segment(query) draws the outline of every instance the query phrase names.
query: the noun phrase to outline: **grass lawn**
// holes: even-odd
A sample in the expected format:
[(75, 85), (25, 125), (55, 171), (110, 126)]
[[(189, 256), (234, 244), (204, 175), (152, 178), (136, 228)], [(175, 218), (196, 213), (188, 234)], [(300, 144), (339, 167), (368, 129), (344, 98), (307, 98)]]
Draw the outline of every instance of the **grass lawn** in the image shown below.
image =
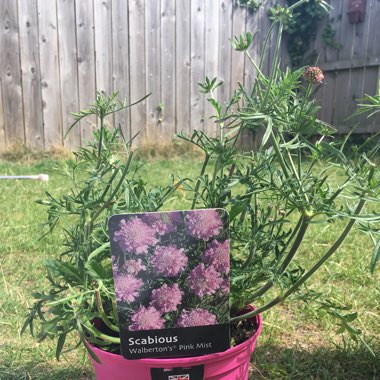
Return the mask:
[[(335, 334), (338, 329), (337, 322), (316, 305), (308, 305), (296, 300), (272, 309), (264, 315), (264, 328), (252, 361), (252, 379), (380, 379), (380, 267), (374, 275), (370, 275), (368, 268), (371, 255), (371, 242), (363, 235), (356, 233), (351, 235), (333, 258), (308, 285), (312, 290), (327, 292), (329, 299), (339, 303), (352, 305), (352, 311), (360, 313), (353, 325), (363, 332), (362, 336), (377, 358), (360, 341), (357, 345), (347, 337)], [(53, 172), (53, 160), (46, 158), (28, 163), (22, 162), (0, 161), (0, 174), (33, 174), (46, 173), (50, 175), (50, 182), (0, 180), (0, 239), (1, 243), (0, 270), (1, 281), (0, 294), (0, 380), (21, 379), (93, 379), (90, 365), (83, 349), (66, 354), (59, 362), (55, 360), (55, 341), (39, 343), (26, 334), (20, 337), (20, 330), (28, 307), (31, 303), (31, 293), (45, 282), (42, 264), (44, 259), (56, 256), (60, 251), (60, 239), (58, 235), (39, 240), (40, 225), (45, 219), (45, 209), (34, 202), (43, 197), (46, 189), (52, 193), (63, 193), (67, 191), (65, 181)], [(156, 158), (144, 166), (143, 173), (163, 184), (171, 180), (168, 173), (195, 173), (200, 164), (194, 155), (184, 155), (171, 160)], [(333, 241), (336, 230), (335, 224), (317, 225), (313, 233), (308, 234), (299, 254), (299, 262), (310, 263), (322, 254), (329, 243)], [(188, 208), (190, 204), (182, 190), (168, 202), (166, 208)]]

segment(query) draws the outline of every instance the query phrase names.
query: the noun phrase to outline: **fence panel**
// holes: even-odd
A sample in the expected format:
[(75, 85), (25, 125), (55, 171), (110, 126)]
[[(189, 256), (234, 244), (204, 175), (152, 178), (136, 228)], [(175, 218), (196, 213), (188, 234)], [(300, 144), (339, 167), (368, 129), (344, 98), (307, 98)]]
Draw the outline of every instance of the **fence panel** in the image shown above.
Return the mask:
[(59, 62), (57, 13), (56, 2), (52, 1), (47, 2), (42, 0), (38, 0), (38, 13), (39, 43), (38, 49), (40, 54), (41, 85), (42, 97), (42, 109), (45, 146), (63, 145), (63, 132), (61, 106), (61, 92), (59, 70)]
[[(55, 145), (78, 146), (90, 137), (96, 119), (81, 123), (65, 143), (62, 137), (71, 120), (68, 113), (85, 107), (94, 101), (96, 91), (118, 91), (130, 101), (134, 101), (149, 93), (153, 93), (146, 101), (115, 116), (109, 121), (122, 126), (127, 139), (139, 132), (138, 141), (157, 143), (171, 140), (175, 132), (184, 131), (189, 134), (195, 127), (215, 134), (215, 125), (209, 118), (211, 110), (204, 96), (200, 94), (198, 84), (206, 75), (211, 78), (217, 76), (226, 83), (214, 95), (222, 102), (228, 100), (238, 81), (249, 86), (255, 75), (243, 54), (233, 51), (230, 42), (234, 35), (244, 31), (259, 32), (249, 53), (257, 60), (264, 36), (270, 25), (267, 15), (268, 7), (274, 4), (276, 0), (269, 0), (256, 12), (248, 12), (231, 0), (189, 0), (185, 1), (165, 0), (56, 0), (52, 1), (34, 0), (2, 0), (0, 4), (0, 44), (1, 48), (0, 77), (2, 110), (0, 114), (0, 148), (19, 141), (33, 147), (48, 147)], [(331, 18), (331, 22), (343, 47), (339, 50), (326, 47), (320, 32), (314, 46), (321, 58), (321, 64), (326, 73), (326, 82), (318, 95), (323, 104), (322, 119), (336, 124), (342, 131), (346, 131), (344, 117), (355, 108), (355, 99), (366, 93), (374, 94), (379, 73), (380, 51), (379, 38), (380, 0), (367, 0), (367, 13), (364, 23), (353, 25), (347, 19), (347, 1), (336, 0)], [(374, 131), (380, 122), (362, 119), (361, 131)], [(273, 55), (274, 41), (269, 41), (269, 53), (263, 69), (268, 72)]]
[[(69, 113), (84, 108), (94, 102), (96, 91), (103, 91), (109, 94), (117, 90), (122, 98), (135, 101), (149, 93), (153, 94), (146, 101), (113, 117), (110, 122), (121, 126), (127, 139), (139, 133), (136, 142), (160, 143), (171, 140), (176, 132), (184, 131), (189, 134), (194, 129), (206, 130), (212, 134), (216, 134), (215, 123), (208, 118), (213, 113), (205, 98), (199, 91), (198, 83), (204, 80), (205, 74), (211, 78), (218, 76), (226, 84), (214, 95), (222, 102), (228, 100), (238, 81), (242, 83), (247, 75), (244, 55), (233, 51), (230, 41), (234, 35), (244, 31), (247, 25), (255, 30), (268, 28), (267, 10), (273, 1), (268, 1), (260, 11), (250, 14), (230, 0), (190, 0), (186, 1), (164, 0), (159, 1), (139, 0), (56, 0), (47, 2), (42, 0), (5, 0), (0, 2), (1, 22), (0, 42), (2, 50), (0, 70), (2, 101), (2, 110), (0, 114), (0, 148), (20, 141), (32, 147), (49, 147), (59, 145), (75, 148), (91, 138), (91, 134), (96, 122), (95, 118), (79, 123), (64, 142), (63, 136), (72, 119)], [(257, 56), (258, 44), (252, 55)]]
[(44, 147), (44, 135), (42, 113), (41, 75), (40, 68), (38, 50), (38, 31), (36, 26), (38, 22), (37, 5), (37, 0), (19, 0), (19, 19), (20, 41), (20, 58), (21, 62), (23, 97), (22, 102), (24, 111), (25, 137), (30, 147)]
[(24, 126), (23, 104), (22, 97), (22, 86), (20, 60), (19, 41), (19, 30), (17, 14), (17, 8), (12, 0), (4, 0), (0, 2), (0, 27), (1, 33), (0, 38), (1, 60), (0, 64), (2, 73), (1, 78), (3, 111), (4, 125), (6, 143), (13, 143), (18, 140), (23, 142), (25, 141)]
[[(332, 123), (342, 133), (346, 132), (351, 128), (352, 122), (347, 121), (347, 117), (357, 108), (357, 99), (362, 98), (364, 94), (374, 95), (377, 93), (380, 68), (380, 30), (378, 26), (380, 22), (380, 0), (367, 0), (365, 17), (363, 22), (351, 24), (347, 14), (349, 5), (349, 1), (335, 1), (331, 4), (335, 7), (330, 15), (330, 22), (332, 27), (336, 32), (336, 40), (342, 46), (338, 49), (327, 47), (322, 38), (317, 39), (313, 47), (320, 56), (320, 64), (325, 73), (325, 82), (322, 89), (322, 94), (318, 96), (322, 101), (322, 107), (321, 116), (322, 120)], [(363, 116), (355, 120), (358, 124), (357, 133), (372, 133), (378, 130), (380, 122), (380, 115), (370, 119)]]
[[(93, 7), (93, 0), (81, 0), (76, 2), (76, 33), (77, 39), (76, 43), (77, 47), (77, 61), (78, 83), (79, 110), (85, 108), (94, 101), (96, 92), (95, 69), (95, 53), (93, 33), (94, 28)], [(96, 122), (94, 117), (83, 121), (76, 127), (80, 129), (82, 143), (86, 141), (90, 140), (93, 128)]]
[[(67, 129), (73, 121), (71, 114), (74, 110), (79, 109), (78, 88), (77, 53), (75, 26), (75, 4), (74, 0), (57, 0), (58, 27), (59, 65), (60, 70), (61, 106), (63, 133), (65, 134)], [(81, 139), (80, 128), (74, 128), (67, 136), (64, 141), (64, 145), (70, 148), (74, 148), (80, 145)]]

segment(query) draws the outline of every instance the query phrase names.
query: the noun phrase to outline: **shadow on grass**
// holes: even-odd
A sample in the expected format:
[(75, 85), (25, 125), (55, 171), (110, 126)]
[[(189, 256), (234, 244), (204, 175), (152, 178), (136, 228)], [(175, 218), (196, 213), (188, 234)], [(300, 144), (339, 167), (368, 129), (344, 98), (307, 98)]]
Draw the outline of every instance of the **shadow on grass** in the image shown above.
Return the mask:
[(271, 345), (263, 345), (255, 350), (252, 360), (250, 380), (255, 380), (274, 379), (279, 380), (283, 379), (322, 380), (373, 380), (380, 379), (380, 344), (375, 347), (375, 357), (365, 348), (345, 348), (327, 349), (321, 348), (310, 350), (299, 348), (288, 348)]
[(90, 368), (81, 368), (68, 365), (60, 367), (56, 367), (54, 364), (50, 366), (46, 363), (37, 364), (33, 363), (29, 363), (22, 367), (8, 367), (0, 366), (0, 379), (3, 380), (92, 380), (95, 378)]

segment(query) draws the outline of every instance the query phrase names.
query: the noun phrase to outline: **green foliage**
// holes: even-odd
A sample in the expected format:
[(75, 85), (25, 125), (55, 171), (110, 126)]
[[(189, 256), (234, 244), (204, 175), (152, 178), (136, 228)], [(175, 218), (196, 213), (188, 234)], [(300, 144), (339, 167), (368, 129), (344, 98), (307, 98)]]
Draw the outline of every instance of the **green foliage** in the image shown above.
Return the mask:
[[(154, 211), (162, 207), (165, 199), (174, 191), (175, 187), (149, 187), (138, 175), (139, 168), (131, 168), (133, 156), (131, 145), (132, 141), (126, 142), (120, 128), (108, 129), (105, 125), (105, 117), (130, 105), (118, 101), (116, 95), (106, 96), (99, 93), (93, 106), (74, 115), (75, 121), (71, 128), (80, 120), (90, 115), (97, 115), (100, 128), (94, 132), (94, 140), (74, 154), (75, 160), (64, 163), (57, 169), (57, 173), (66, 177), (67, 193), (58, 197), (46, 192), (46, 197), (38, 203), (48, 208), (48, 218), (46, 224), (46, 233), (50, 233), (57, 227), (61, 227), (64, 235), (63, 249), (58, 257), (44, 262), (50, 286), (49, 292), (35, 292), (33, 295), (36, 300), (23, 327), (23, 333), (28, 327), (33, 335), (35, 318), (40, 320), (40, 331), (36, 334), (40, 340), (50, 337), (58, 337), (56, 356), (59, 358), (65, 343), (66, 335), (74, 332), (79, 333), (78, 340), (83, 343), (87, 341), (98, 344), (106, 349), (111, 345), (119, 342), (118, 331), (118, 318), (116, 312), (107, 223), (109, 216), (123, 212)], [(109, 335), (98, 329), (95, 321), (104, 324), (110, 331)]]
[(324, 29), (322, 34), (322, 38), (326, 46), (335, 49), (340, 49), (342, 46), (342, 44), (336, 41), (335, 37), (336, 33), (337, 32), (333, 29), (330, 21), (328, 21)]
[(235, 36), (234, 37), (232, 41), (232, 47), (237, 51), (243, 51), (247, 50), (251, 46), (253, 39), (254, 36), (249, 32), (245, 33), (242, 33), (239, 37)]
[[(322, 19), (328, 15), (328, 11), (330, 7), (325, 1), (315, 0), (302, 2), (297, 8), (297, 10), (289, 20), (285, 25), (287, 36), (287, 47), (293, 66), (299, 66), (305, 63), (305, 55), (308, 51), (312, 40), (315, 39), (317, 32), (318, 21)], [(335, 48), (339, 48), (338, 44), (335, 42), (334, 37), (335, 33), (329, 23), (323, 33), (325, 42), (332, 48), (333, 43)], [(286, 0), (287, 3), (290, 8), (300, 2), (298, 0)]]
[[(378, 206), (380, 202), (380, 173), (374, 162), (379, 145), (368, 151), (357, 150), (352, 156), (345, 153), (344, 144), (333, 140), (334, 128), (318, 119), (319, 106), (313, 98), (314, 84), (303, 79), (304, 69), (280, 71), (279, 57), (283, 31), (305, 0), (300, 0), (287, 8), (272, 9), (273, 23), (265, 39), (265, 46), (273, 33), (276, 37), (276, 47), (269, 76), (262, 73), (265, 49), (258, 63), (253, 60), (247, 49), (254, 37), (248, 33), (232, 41), (236, 50), (244, 52), (252, 63), (255, 79), (250, 90), (241, 85), (225, 105), (217, 100), (216, 91), (223, 84), (216, 77), (199, 84), (215, 112), (213, 117), (218, 131), (217, 138), (197, 130), (190, 136), (178, 136), (203, 151), (204, 159), (199, 174), (184, 178), (171, 186), (148, 185), (138, 174), (141, 167), (133, 165), (132, 141), (126, 142), (119, 127), (113, 130), (105, 128), (105, 117), (129, 105), (118, 101), (115, 93), (108, 97), (98, 93), (96, 103), (88, 109), (75, 114), (76, 122), (90, 115), (97, 115), (99, 128), (94, 134), (94, 141), (76, 153), (76, 160), (59, 167), (59, 173), (66, 177), (68, 192), (59, 196), (48, 193), (40, 203), (48, 209), (47, 234), (60, 226), (65, 234), (61, 256), (44, 261), (50, 288), (48, 292), (35, 291), (35, 302), (23, 327), (34, 333), (34, 320), (40, 320), (39, 339), (58, 337), (56, 356), (60, 357), (68, 334), (76, 333), (78, 344), (90, 342), (108, 350), (118, 350), (119, 336), (107, 228), (108, 216), (124, 212), (155, 211), (163, 207), (166, 200), (180, 187), (191, 197), (191, 208), (224, 208), (229, 211), (231, 222), (231, 322), (235, 323), (268, 310), (301, 293), (305, 284), (337, 252), (356, 224), (376, 242), (372, 269), (377, 262), (380, 214), (366, 211), (365, 204)], [(307, 263), (298, 256), (308, 235), (314, 238), (317, 227), (338, 224), (334, 238), (327, 244), (324, 252)], [(354, 337), (360, 333), (349, 325), (356, 317), (355, 312), (345, 313), (344, 305), (323, 300), (323, 293), (306, 294), (304, 301), (319, 302), (326, 312), (336, 317), (343, 331)], [(259, 150), (245, 153), (238, 149), (239, 138), (246, 129), (262, 136)], [(245, 315), (236, 315), (242, 306), (251, 302), (259, 307)], [(314, 135), (321, 136), (314, 143), (310, 138)], [(317, 4), (323, 7), (326, 3), (321, 0)]]
[(362, 98), (358, 100), (358, 108), (354, 113), (352, 116), (354, 117), (361, 114), (367, 114), (368, 118), (373, 116), (377, 113), (380, 112), (380, 79), (378, 82), (377, 90), (377, 94), (372, 96), (367, 94)]
[[(370, 233), (374, 240), (378, 242), (380, 214), (363, 213), (365, 203), (379, 204), (379, 172), (374, 158), (379, 148), (348, 155), (344, 152), (344, 143), (335, 142), (330, 136), (336, 131), (333, 127), (318, 119), (319, 106), (313, 98), (314, 84), (303, 80), (304, 69), (281, 71), (279, 65), (279, 53), (283, 30), (288, 29), (295, 14), (306, 2), (301, 0), (285, 8), (278, 6), (270, 11), (273, 24), (266, 38), (268, 42), (271, 33), (277, 35), (276, 48), (268, 77), (261, 71), (263, 56), (255, 63), (246, 48), (253, 40), (245, 34), (234, 38), (232, 43), (235, 50), (245, 52), (252, 63), (256, 76), (251, 90), (240, 85), (227, 105), (219, 103), (212, 92), (209, 101), (215, 111), (216, 126), (219, 130), (218, 137), (211, 137), (197, 130), (191, 137), (180, 136), (204, 151), (204, 163), (194, 186), (187, 185), (187, 189), (193, 193), (193, 208), (204, 208), (222, 207), (230, 211), (232, 259), (231, 275), (232, 323), (270, 309), (299, 292), (307, 280), (314, 275), (341, 246), (356, 223), (360, 223), (363, 232)], [(303, 267), (302, 260), (295, 266), (294, 261), (306, 236), (319, 224), (331, 224), (339, 221), (346, 221), (324, 254), (308, 268)], [(244, 130), (249, 130), (262, 136), (259, 150), (242, 154), (236, 147)], [(242, 316), (233, 316), (247, 303), (261, 304), (263, 297), (276, 287), (279, 294), (254, 311)], [(339, 319), (342, 327), (339, 332), (347, 332), (354, 337), (355, 330), (348, 327), (353, 315), (345, 316), (336, 311), (331, 304), (328, 309), (330, 314)], [(319, 14), (318, 6), (326, 4), (322, 1), (314, 3), (313, 13)], [(207, 78), (201, 86), (203, 90), (212, 87)], [(339, 172), (340, 183), (331, 180), (335, 171)], [(315, 143), (309, 138), (316, 135), (321, 136)], [(374, 255), (376, 262), (378, 255), (376, 245)]]
[(253, 12), (257, 11), (262, 4), (264, 2), (261, 0), (236, 0), (236, 2), (239, 6), (246, 7), (249, 11)]
[[(369, 260), (371, 256), (371, 243), (366, 235), (355, 229), (346, 242), (315, 276), (310, 283), (311, 288), (323, 294), (323, 301), (327, 299), (342, 305), (352, 305), (352, 310), (343, 313), (358, 312), (358, 319), (349, 324), (362, 331), (362, 336), (378, 356), (374, 358), (361, 342), (355, 343), (348, 338), (347, 333), (336, 335), (339, 321), (323, 310), (314, 302), (307, 303), (293, 299), (266, 312), (264, 316), (265, 328), (253, 357), (252, 374), (257, 379), (315, 378), (327, 380), (333, 379), (373, 379), (380, 372), (379, 353), (380, 321), (376, 312), (380, 295), (380, 272), (377, 268), (372, 276), (368, 270)], [(40, 241), (40, 224), (45, 220), (47, 208), (35, 203), (35, 199), (43, 198), (45, 189), (55, 195), (68, 193), (66, 177), (55, 174), (54, 168), (58, 161), (67, 160), (66, 155), (53, 157), (41, 156), (29, 161), (0, 160), (0, 172), (10, 175), (48, 173), (50, 178), (49, 182), (29, 181), (5, 181), (1, 182), (0, 205), (3, 220), (0, 236), (2, 243), (2, 286), (0, 290), (1, 349), (0, 360), (0, 379), (62, 380), (92, 378), (91, 366), (82, 347), (68, 353), (64, 352), (77, 337), (76, 331), (67, 336), (60, 361), (54, 360), (57, 340), (46, 339), (40, 344), (26, 334), (20, 336), (19, 331), (25, 318), (25, 309), (32, 303), (31, 294), (49, 289), (43, 265), (43, 260), (57, 258), (62, 249), (60, 228)], [(192, 178), (196, 178), (201, 167), (200, 156), (186, 153), (159, 156), (160, 151), (152, 158), (152, 153), (137, 149), (133, 156), (132, 167), (144, 165), (139, 170), (140, 176), (165, 187), (171, 173), (185, 173)], [(297, 256), (304, 267), (321, 255), (326, 245), (339, 230), (341, 222), (326, 224), (317, 224), (312, 234), (307, 234)], [(181, 188), (163, 206), (167, 210), (191, 208), (190, 193)], [(340, 182), (339, 172), (335, 172), (335, 181)]]

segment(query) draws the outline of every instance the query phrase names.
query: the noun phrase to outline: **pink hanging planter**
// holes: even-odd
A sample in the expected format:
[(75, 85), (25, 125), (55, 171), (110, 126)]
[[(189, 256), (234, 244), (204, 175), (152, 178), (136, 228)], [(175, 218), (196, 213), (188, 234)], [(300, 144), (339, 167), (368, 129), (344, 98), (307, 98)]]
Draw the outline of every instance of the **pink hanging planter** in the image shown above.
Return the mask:
[[(204, 380), (248, 380), (248, 373), (251, 355), (254, 350), (262, 328), (262, 317), (259, 315), (255, 317), (257, 326), (257, 330), (254, 335), (244, 342), (223, 352), (194, 357), (165, 359), (150, 359), (128, 360), (119, 355), (107, 352), (92, 346), (91, 347), (101, 362), (100, 364), (91, 359), (94, 367), (97, 380), (151, 380), (151, 368), (173, 369), (178, 367), (183, 368), (187, 368), (202, 365), (204, 366)], [(248, 307), (253, 310), (250, 306)]]

